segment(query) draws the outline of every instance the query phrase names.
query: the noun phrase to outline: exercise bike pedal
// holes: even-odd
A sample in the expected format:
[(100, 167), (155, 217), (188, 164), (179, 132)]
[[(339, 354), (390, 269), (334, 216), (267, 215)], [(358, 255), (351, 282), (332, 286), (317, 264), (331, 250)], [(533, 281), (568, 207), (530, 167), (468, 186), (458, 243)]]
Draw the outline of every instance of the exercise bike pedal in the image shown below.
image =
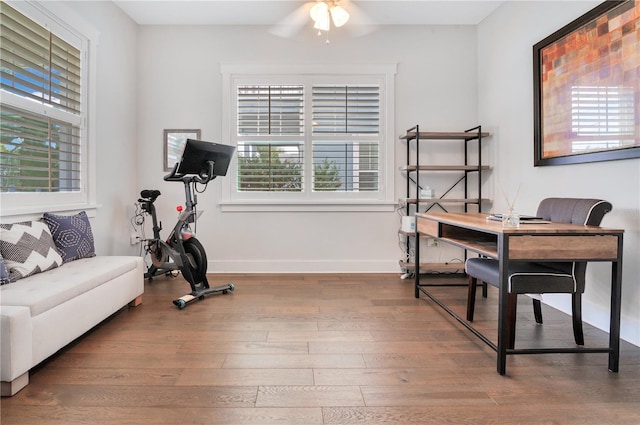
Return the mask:
[(210, 294), (219, 293), (226, 294), (235, 290), (235, 286), (232, 282), (228, 284), (214, 287), (207, 288), (190, 293), (183, 296), (175, 300), (173, 300), (173, 304), (179, 308), (180, 310), (185, 308), (189, 304), (196, 301), (200, 300), (204, 300), (205, 296)]

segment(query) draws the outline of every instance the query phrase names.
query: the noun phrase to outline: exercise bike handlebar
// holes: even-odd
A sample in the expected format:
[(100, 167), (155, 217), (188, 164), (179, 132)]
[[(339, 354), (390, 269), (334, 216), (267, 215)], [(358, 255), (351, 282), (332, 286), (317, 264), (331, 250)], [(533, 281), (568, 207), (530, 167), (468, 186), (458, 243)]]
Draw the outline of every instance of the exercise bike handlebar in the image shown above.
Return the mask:
[(205, 184), (216, 178), (215, 177), (214, 172), (214, 161), (207, 161), (208, 169), (200, 172), (200, 174), (185, 174), (177, 173), (177, 169), (180, 163), (176, 163), (170, 173), (162, 178), (166, 181), (180, 181), (186, 183), (195, 182)]

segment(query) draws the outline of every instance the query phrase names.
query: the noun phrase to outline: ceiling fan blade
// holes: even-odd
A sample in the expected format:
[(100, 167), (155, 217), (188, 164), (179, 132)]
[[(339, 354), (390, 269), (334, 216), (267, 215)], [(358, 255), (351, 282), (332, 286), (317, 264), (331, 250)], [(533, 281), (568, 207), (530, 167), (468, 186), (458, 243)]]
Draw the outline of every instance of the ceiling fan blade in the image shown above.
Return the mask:
[(287, 38), (295, 36), (310, 20), (310, 10), (315, 5), (315, 1), (309, 1), (298, 7), (294, 11), (272, 27), (269, 31), (270, 33), (280, 37)]
[(348, 0), (340, 0), (340, 4), (350, 15), (352, 19), (344, 26), (352, 36), (358, 37), (366, 35), (375, 31), (378, 29), (378, 24), (359, 7), (354, 1)]

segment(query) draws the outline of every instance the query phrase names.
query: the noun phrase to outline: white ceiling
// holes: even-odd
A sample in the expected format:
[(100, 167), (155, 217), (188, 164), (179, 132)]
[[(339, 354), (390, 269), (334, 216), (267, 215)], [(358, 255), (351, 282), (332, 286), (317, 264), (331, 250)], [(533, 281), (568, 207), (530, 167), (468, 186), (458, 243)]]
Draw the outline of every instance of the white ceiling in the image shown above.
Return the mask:
[[(313, 2), (301, 0), (117, 0), (113, 2), (140, 25), (274, 25), (286, 22), (301, 25), (301, 19), (308, 19), (307, 10)], [(350, 25), (477, 25), (505, 1), (464, 0), (341, 0), (340, 3), (351, 15)]]

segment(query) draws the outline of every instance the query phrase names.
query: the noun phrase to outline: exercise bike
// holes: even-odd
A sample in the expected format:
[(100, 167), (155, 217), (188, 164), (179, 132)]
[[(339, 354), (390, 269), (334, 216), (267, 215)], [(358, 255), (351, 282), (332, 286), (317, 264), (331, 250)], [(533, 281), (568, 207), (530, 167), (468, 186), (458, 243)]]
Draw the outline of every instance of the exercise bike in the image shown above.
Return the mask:
[[(192, 302), (203, 299), (207, 295), (218, 293), (226, 294), (230, 291), (234, 291), (235, 287), (232, 283), (214, 287), (210, 287), (206, 276), (207, 266), (207, 257), (204, 248), (191, 228), (191, 224), (196, 222), (199, 215), (196, 211), (197, 199), (195, 187), (197, 183), (206, 184), (218, 176), (214, 172), (214, 161), (208, 160), (198, 174), (187, 174), (179, 172), (179, 167), (182, 163), (176, 163), (171, 172), (164, 177), (164, 181), (177, 182), (182, 182), (184, 186), (186, 202), (185, 208), (178, 207), (179, 214), (177, 222), (166, 240), (161, 239), (160, 232), (163, 226), (158, 221), (154, 203), (161, 194), (160, 190), (142, 190), (138, 201), (143, 212), (151, 215), (153, 228), (153, 239), (142, 240), (146, 251), (150, 256), (152, 264), (143, 276), (150, 281), (154, 276), (165, 275), (173, 275), (173, 271), (180, 271), (190, 285), (192, 292), (174, 300), (173, 304), (182, 309)], [(204, 142), (188, 140), (188, 142), (206, 143), (210, 145), (221, 146)]]

